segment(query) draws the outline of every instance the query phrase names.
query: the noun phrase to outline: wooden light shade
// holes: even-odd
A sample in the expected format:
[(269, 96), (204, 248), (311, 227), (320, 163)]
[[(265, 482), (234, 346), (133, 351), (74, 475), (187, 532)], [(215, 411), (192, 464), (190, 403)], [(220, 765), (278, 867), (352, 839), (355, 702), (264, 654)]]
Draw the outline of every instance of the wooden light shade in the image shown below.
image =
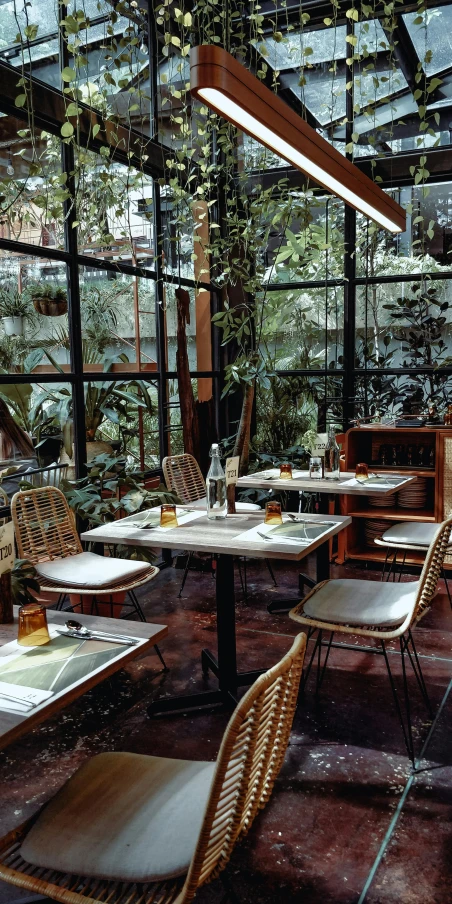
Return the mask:
[(231, 55), (221, 48), (210, 45), (201, 45), (191, 49), (190, 65), (191, 93), (210, 108), (309, 176), (318, 184), (331, 192), (390, 232), (399, 233), (405, 230), (406, 214), (402, 207), (333, 147), (276, 95), (265, 86)]

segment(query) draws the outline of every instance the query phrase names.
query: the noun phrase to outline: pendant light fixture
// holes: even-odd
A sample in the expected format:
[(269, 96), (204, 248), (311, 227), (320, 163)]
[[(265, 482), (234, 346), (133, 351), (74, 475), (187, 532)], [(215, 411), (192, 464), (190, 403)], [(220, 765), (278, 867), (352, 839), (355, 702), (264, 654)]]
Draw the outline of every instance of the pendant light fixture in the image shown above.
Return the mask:
[(191, 49), (190, 60), (191, 93), (221, 116), (300, 170), (349, 205), (392, 233), (399, 233), (405, 231), (406, 215), (404, 209), (322, 137), (275, 94), (264, 85), (238, 61), (222, 48), (210, 45), (201, 45)]

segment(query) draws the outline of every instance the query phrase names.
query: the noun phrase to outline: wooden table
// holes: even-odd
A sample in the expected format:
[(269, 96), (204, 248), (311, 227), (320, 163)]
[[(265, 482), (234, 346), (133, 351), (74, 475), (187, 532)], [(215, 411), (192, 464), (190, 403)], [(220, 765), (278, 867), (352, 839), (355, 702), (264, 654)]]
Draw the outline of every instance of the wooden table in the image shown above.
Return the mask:
[[(277, 476), (270, 479), (260, 478), (258, 474), (240, 477), (237, 482), (237, 488), (244, 488), (269, 489), (288, 492), (293, 491), (335, 495), (354, 495), (358, 496), (375, 495), (387, 495), (395, 492), (394, 485), (385, 484), (380, 475), (376, 482), (382, 486), (367, 487), (366, 484), (360, 485), (347, 485), (347, 482), (355, 477), (355, 473), (341, 472), (339, 480), (321, 479), (310, 479), (308, 470), (298, 472), (294, 469), (297, 476), (290, 480), (282, 480)], [(417, 478), (400, 474), (392, 473), (384, 476), (398, 478), (401, 482), (397, 484), (396, 490), (403, 488)], [(274, 469), (267, 469), (263, 474)]]
[[(82, 695), (87, 691), (123, 667), (127, 662), (150, 649), (168, 634), (168, 628), (163, 625), (82, 615), (77, 613), (75, 618), (89, 629), (105, 631), (111, 634), (121, 634), (139, 638), (139, 644), (122, 647), (115, 645), (118, 654), (63, 690), (54, 694), (49, 700), (20, 715), (0, 710), (0, 749), (6, 746), (28, 732), (37, 725)], [(17, 639), (17, 607), (15, 607), (15, 623), (10, 625), (0, 624), (0, 671), (1, 669), (1, 652), (4, 645)], [(64, 625), (70, 613), (47, 610), (48, 624)], [(51, 645), (44, 645), (41, 650), (49, 650)], [(93, 645), (94, 640), (85, 642)]]
[(318, 580), (326, 579), (329, 573), (328, 541), (352, 522), (348, 516), (329, 516), (326, 520), (315, 515), (307, 515), (306, 520), (314, 522), (328, 520), (332, 525), (321, 537), (305, 546), (259, 539), (248, 542), (237, 539), (244, 532), (264, 523), (264, 511), (232, 515), (224, 519), (210, 520), (204, 515), (200, 515), (186, 525), (164, 531), (158, 529), (144, 530), (131, 526), (129, 522), (136, 522), (137, 518), (133, 516), (101, 526), (82, 534), (81, 540), (112, 545), (116, 543), (155, 548), (179, 549), (215, 554), (217, 563), (216, 574), (216, 599), (218, 659), (208, 650), (202, 650), (202, 667), (205, 674), (211, 669), (218, 678), (218, 690), (167, 699), (152, 704), (148, 712), (152, 715), (164, 712), (183, 711), (213, 705), (236, 706), (237, 687), (252, 684), (263, 670), (255, 670), (243, 673), (237, 673), (234, 574), (233, 556), (242, 556), (299, 561), (316, 549), (319, 553), (317, 562)]

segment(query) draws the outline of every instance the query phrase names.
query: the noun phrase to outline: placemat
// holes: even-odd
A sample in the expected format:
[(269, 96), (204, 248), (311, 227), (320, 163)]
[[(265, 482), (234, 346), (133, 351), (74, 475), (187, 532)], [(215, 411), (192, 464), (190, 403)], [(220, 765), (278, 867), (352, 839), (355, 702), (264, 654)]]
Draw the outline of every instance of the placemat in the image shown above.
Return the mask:
[[(55, 625), (49, 624), (50, 643), (39, 647), (24, 647), (13, 641), (0, 648), (0, 710), (24, 714), (24, 707), (14, 708), (14, 704), (1, 697), (1, 682), (7, 683), (11, 688), (16, 687), (20, 697), (24, 689), (46, 692), (42, 700), (36, 701), (37, 706), (53, 695), (66, 690), (88, 676), (97, 669), (123, 653), (128, 646), (95, 640), (84, 640), (63, 636), (58, 633)], [(15, 691), (10, 689), (9, 694), (15, 695)]]

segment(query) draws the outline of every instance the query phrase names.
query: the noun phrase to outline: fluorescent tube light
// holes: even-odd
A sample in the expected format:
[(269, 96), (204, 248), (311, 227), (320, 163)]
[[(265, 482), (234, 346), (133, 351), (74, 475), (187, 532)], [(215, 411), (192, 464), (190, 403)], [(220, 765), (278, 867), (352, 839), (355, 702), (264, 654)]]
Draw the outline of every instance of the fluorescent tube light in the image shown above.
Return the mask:
[(203, 45), (192, 50), (191, 63), (191, 92), (220, 115), (309, 176), (319, 184), (392, 233), (404, 232), (405, 227), (405, 211), (377, 185), (327, 142), (286, 104), (261, 83), (235, 59), (220, 48)]

